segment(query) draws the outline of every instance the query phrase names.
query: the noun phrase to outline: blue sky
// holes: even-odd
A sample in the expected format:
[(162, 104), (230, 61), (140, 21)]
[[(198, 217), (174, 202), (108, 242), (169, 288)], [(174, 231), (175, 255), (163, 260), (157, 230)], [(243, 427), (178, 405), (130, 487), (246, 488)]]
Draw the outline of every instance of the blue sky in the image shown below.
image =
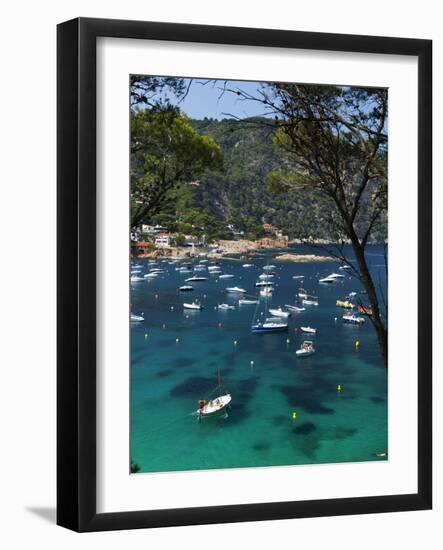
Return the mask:
[[(203, 119), (204, 117), (221, 119), (222, 118), (228, 118), (230, 114), (240, 118), (263, 115), (263, 105), (252, 101), (242, 101), (233, 93), (226, 91), (220, 96), (225, 81), (221, 80), (211, 81), (205, 85), (200, 84), (207, 81), (202, 79), (194, 79), (192, 83), (188, 94), (184, 101), (179, 104), (180, 109), (189, 116), (196, 119)], [(257, 82), (227, 81), (227, 88), (232, 89), (240, 89), (251, 94), (255, 95), (261, 84)]]

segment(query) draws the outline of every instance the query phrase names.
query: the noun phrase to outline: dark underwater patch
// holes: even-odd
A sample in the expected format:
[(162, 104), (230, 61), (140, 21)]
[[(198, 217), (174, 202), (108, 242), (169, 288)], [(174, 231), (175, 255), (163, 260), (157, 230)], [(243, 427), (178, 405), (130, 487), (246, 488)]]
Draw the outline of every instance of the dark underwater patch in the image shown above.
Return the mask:
[(294, 427), (292, 431), (296, 434), (299, 435), (308, 435), (316, 430), (317, 428), (315, 424), (311, 422), (304, 422), (298, 426)]
[(387, 399), (376, 396), (374, 396), (370, 398), (373, 403), (378, 404), (382, 404), (386, 403), (386, 400)]
[[(279, 386), (278, 388), (285, 396), (288, 402), (291, 407), (300, 407), (312, 414), (334, 414), (335, 410), (323, 404), (322, 399), (321, 392), (317, 389), (313, 387), (299, 386), (301, 387), (291, 386)], [(327, 395), (333, 395), (330, 390)]]
[(268, 451), (271, 447), (271, 445), (269, 442), (265, 441), (261, 441), (253, 445), (252, 446), (253, 449), (260, 452), (264, 452)]
[(188, 396), (197, 399), (202, 399), (213, 390), (216, 384), (216, 379), (196, 376), (195, 376), (187, 379), (183, 382), (175, 386), (170, 392), (171, 397), (184, 397)]
[(159, 378), (162, 378), (167, 377), (173, 374), (174, 371), (170, 369), (166, 369), (164, 370), (158, 371), (155, 376)]
[(179, 357), (173, 360), (173, 362), (174, 366), (181, 368), (193, 365), (196, 361), (195, 359), (186, 357)]

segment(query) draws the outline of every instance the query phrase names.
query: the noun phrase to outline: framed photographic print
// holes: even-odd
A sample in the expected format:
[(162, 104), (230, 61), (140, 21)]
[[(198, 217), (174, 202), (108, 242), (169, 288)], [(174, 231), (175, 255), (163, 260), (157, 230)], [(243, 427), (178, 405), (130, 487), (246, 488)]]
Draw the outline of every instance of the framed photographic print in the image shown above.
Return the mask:
[(80, 18), (58, 26), (58, 524), (79, 531), (87, 531), (430, 509), (432, 488), (431, 115), (431, 41), (423, 40)]

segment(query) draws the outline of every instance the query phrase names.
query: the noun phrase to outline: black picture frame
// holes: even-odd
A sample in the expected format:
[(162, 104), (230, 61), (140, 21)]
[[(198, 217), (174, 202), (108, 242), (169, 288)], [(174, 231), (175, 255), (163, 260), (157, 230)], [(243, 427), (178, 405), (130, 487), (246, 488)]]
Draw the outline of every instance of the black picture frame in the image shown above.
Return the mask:
[[(58, 52), (57, 137), (58, 222), (57, 361), (57, 454), (57, 524), (78, 532), (247, 521), (431, 509), (432, 503), (432, 210), (432, 148), (432, 42), (428, 40), (242, 28), (115, 20), (80, 18), (58, 24), (57, 41)], [(416, 494), (236, 505), (110, 513), (96, 512), (96, 177), (96, 41), (97, 37), (108, 37), (303, 49), (416, 56), (418, 60), (418, 348), (418, 490)]]

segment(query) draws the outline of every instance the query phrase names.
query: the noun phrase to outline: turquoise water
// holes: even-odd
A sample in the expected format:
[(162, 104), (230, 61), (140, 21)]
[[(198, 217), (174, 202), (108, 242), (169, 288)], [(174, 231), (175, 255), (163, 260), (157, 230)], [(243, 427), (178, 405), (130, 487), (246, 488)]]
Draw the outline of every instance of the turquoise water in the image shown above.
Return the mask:
[[(339, 263), (301, 264), (272, 262), (277, 252), (270, 251), (247, 260), (256, 266), (248, 269), (242, 267), (244, 261), (220, 260), (222, 272), (236, 275), (233, 279), (221, 279), (202, 271), (195, 274), (210, 277), (208, 282), (193, 283), (195, 292), (178, 293), (177, 289), (192, 274), (182, 275), (166, 262), (159, 264), (166, 272), (155, 279), (132, 284), (131, 301), (134, 314), (144, 313), (145, 322), (131, 325), (131, 459), (141, 467), (141, 472), (150, 472), (384, 460), (380, 453), (387, 453), (387, 376), (380, 357), (375, 333), (369, 321), (362, 327), (344, 325), (341, 320), (342, 311), (334, 303), (351, 291), (359, 291), (361, 287), (358, 281), (347, 273), (345, 281), (327, 285), (319, 285), (316, 279), (337, 271)], [(213, 309), (220, 303), (236, 304), (236, 298), (226, 294), (225, 287), (238, 286), (247, 289), (250, 295), (256, 294), (255, 282), (268, 259), (277, 266), (271, 308), (293, 302), (301, 281), (292, 279), (292, 275), (305, 275), (304, 289), (319, 296), (320, 306), (306, 306), (306, 311), (291, 315), (288, 333), (254, 334), (250, 329), (256, 305), (236, 306), (235, 310), (221, 311)], [(227, 415), (217, 418), (206, 418), (199, 423), (194, 413), (200, 399), (208, 398), (216, 385), (219, 368), (224, 386), (232, 394), (232, 405)], [(301, 324), (318, 328), (315, 340), (316, 354), (305, 358), (296, 358), (295, 351), (308, 336), (295, 331)], [(382, 249), (374, 246), (369, 248), (367, 257), (376, 280), (386, 289)], [(182, 304), (198, 298), (205, 307), (202, 311), (184, 311)], [(146, 260), (136, 260), (145, 274), (150, 266)], [(354, 347), (357, 338), (360, 342), (359, 350)], [(303, 247), (297, 247), (296, 252), (304, 252)]]

